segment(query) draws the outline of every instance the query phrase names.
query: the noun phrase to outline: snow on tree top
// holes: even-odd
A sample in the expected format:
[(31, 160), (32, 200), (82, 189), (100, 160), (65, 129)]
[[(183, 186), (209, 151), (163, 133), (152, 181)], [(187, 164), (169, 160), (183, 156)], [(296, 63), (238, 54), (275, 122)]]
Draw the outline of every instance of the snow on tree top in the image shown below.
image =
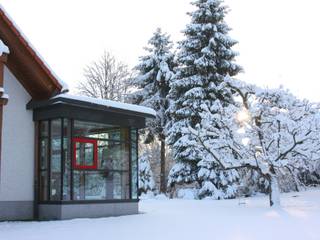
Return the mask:
[(79, 96), (68, 94), (59, 94), (52, 98), (63, 98), (75, 100), (100, 105), (107, 107), (113, 107), (111, 108), (121, 109), (134, 112), (142, 113), (154, 116), (156, 116), (156, 112), (152, 109), (147, 107), (140, 106), (132, 104), (123, 103), (115, 101), (104, 99), (100, 99), (91, 97), (83, 96)]
[(0, 55), (1, 57), (3, 53), (8, 54), (10, 53), (9, 48), (5, 45), (1, 39), (0, 40)]

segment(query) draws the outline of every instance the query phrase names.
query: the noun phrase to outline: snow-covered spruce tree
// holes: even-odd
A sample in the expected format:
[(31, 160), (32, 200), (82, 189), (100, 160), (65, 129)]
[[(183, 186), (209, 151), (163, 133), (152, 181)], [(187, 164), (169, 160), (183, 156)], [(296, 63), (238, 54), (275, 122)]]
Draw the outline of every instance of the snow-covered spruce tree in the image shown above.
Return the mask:
[(143, 194), (141, 193), (146, 193), (149, 191), (154, 191), (155, 189), (155, 184), (153, 175), (150, 164), (150, 157), (148, 152), (145, 152), (139, 159), (139, 195)]
[(131, 95), (133, 103), (153, 108), (157, 113), (156, 119), (147, 122), (146, 143), (150, 142), (157, 139), (161, 142), (161, 153), (160, 182), (160, 192), (165, 193), (166, 189), (165, 168), (166, 164), (165, 153), (166, 149), (165, 142), (165, 134), (164, 129), (167, 123), (167, 119), (166, 112), (169, 105), (169, 101), (167, 97), (170, 89), (169, 84), (170, 80), (174, 77), (173, 69), (175, 65), (174, 59), (174, 55), (171, 51), (172, 45), (169, 35), (162, 33), (159, 27), (149, 41), (150, 47), (146, 47), (145, 49), (148, 53), (147, 55), (140, 58), (140, 62), (136, 69), (138, 72), (138, 76), (133, 80), (133, 84), (138, 90)]
[[(202, 112), (208, 108), (218, 114), (233, 101), (231, 89), (225, 84), (225, 77), (230, 76), (235, 76), (241, 69), (234, 61), (237, 54), (231, 48), (237, 43), (227, 35), (230, 29), (224, 20), (227, 11), (227, 7), (223, 6), (221, 0), (198, 0), (192, 3), (197, 9), (193, 12), (188, 14), (191, 16), (191, 22), (184, 31), (185, 39), (179, 44), (178, 65), (176, 76), (171, 83), (170, 97), (173, 103), (168, 110), (170, 114), (171, 120), (168, 126), (168, 134), (167, 141), (172, 146), (174, 157), (176, 163), (171, 170), (168, 183), (172, 188), (175, 184), (199, 182), (201, 188), (199, 192), (201, 197), (211, 196), (218, 199), (223, 198), (233, 197), (235, 192), (232, 183), (237, 177), (236, 171), (216, 171), (216, 164), (201, 164), (201, 160), (206, 158), (208, 154), (203, 151), (203, 147), (199, 145), (195, 138), (189, 131), (188, 126), (194, 127), (202, 122)], [(213, 127), (219, 132), (219, 126), (213, 123)]]
[[(319, 158), (320, 154), (319, 131), (320, 128), (319, 107), (312, 104), (307, 101), (301, 101), (288, 92), (282, 89), (267, 90), (263, 90), (244, 84), (237, 82), (229, 81), (231, 87), (237, 92), (240, 99), (242, 99), (239, 107), (243, 107), (240, 113), (237, 107), (230, 105), (224, 109), (223, 114), (218, 114), (211, 108), (207, 108), (203, 114), (201, 127), (190, 128), (191, 132), (193, 133), (209, 155), (206, 159), (202, 160), (205, 164), (217, 164), (223, 171), (232, 170), (247, 169), (256, 171), (268, 182), (270, 201), (270, 205), (280, 205), (279, 186), (279, 179), (280, 175), (291, 174), (293, 181), (297, 180), (297, 172), (310, 169)], [(212, 126), (216, 124), (220, 126), (219, 132)]]

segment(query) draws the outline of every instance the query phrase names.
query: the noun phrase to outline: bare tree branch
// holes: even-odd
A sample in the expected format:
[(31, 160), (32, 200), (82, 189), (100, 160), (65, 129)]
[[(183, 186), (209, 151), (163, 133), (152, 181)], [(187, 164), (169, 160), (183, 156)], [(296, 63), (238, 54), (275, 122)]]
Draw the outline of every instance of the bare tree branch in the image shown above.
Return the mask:
[(131, 73), (128, 68), (128, 66), (123, 63), (116, 60), (114, 56), (109, 53), (105, 51), (100, 59), (87, 66), (84, 70), (84, 74), (85, 80), (79, 83), (78, 88), (79, 93), (86, 96), (99, 98), (112, 100), (124, 102), (128, 93), (129, 85), (129, 80), (131, 77)]

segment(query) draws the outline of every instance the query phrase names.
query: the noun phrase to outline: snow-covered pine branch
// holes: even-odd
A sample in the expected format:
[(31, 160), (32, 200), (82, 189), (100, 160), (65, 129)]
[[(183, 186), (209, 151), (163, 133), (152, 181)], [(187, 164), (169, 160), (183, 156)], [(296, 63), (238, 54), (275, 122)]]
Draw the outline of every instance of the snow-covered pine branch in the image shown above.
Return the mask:
[(132, 80), (132, 84), (137, 90), (130, 95), (131, 102), (137, 104), (153, 108), (157, 113), (156, 119), (147, 121), (146, 138), (146, 143), (150, 142), (156, 139), (161, 142), (161, 168), (160, 192), (166, 193), (165, 167), (166, 163), (165, 154), (165, 126), (166, 126), (168, 117), (166, 113), (169, 106), (168, 94), (170, 89), (169, 83), (174, 76), (173, 70), (175, 66), (174, 55), (171, 50), (172, 46), (169, 35), (161, 32), (161, 29), (157, 29), (149, 41), (149, 47), (146, 47), (147, 55), (140, 58), (140, 63), (136, 66), (137, 76)]
[[(190, 183), (197, 182), (201, 187), (199, 192), (200, 198), (207, 197), (212, 197), (217, 199), (235, 197), (235, 191), (234, 183), (237, 182), (238, 176), (237, 171), (216, 171), (216, 163), (201, 161), (209, 156), (197, 141), (196, 137), (190, 132), (189, 127), (195, 128), (199, 124), (204, 123), (204, 116), (205, 109), (212, 109), (215, 113), (214, 117), (218, 118), (222, 111), (233, 101), (231, 88), (227, 86), (225, 80), (226, 76), (234, 76), (242, 70), (235, 62), (236, 53), (231, 49), (237, 42), (229, 37), (228, 33), (230, 29), (224, 20), (227, 10), (220, 0), (197, 0), (192, 3), (197, 9), (190, 14), (191, 18), (191, 22), (184, 31), (185, 39), (179, 45), (178, 61), (179, 65), (176, 76), (171, 82), (170, 98), (172, 99), (172, 104), (168, 111), (171, 117), (170, 125), (168, 123), (168, 134), (167, 141), (172, 147), (174, 157), (177, 163), (170, 171), (169, 185), (172, 187), (176, 184)], [(212, 134), (217, 134), (220, 130), (218, 126), (212, 125)]]

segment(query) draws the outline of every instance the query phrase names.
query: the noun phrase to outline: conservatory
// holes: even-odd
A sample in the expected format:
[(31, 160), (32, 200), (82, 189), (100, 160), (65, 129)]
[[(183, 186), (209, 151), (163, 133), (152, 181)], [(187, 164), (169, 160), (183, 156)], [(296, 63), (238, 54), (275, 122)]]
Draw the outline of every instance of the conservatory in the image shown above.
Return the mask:
[(81, 97), (68, 94), (68, 86), (56, 76), (53, 71), (27, 40), (25, 36), (0, 5), (0, 221), (17, 220), (60, 219), (103, 217), (138, 213), (137, 181), (137, 153), (138, 129), (145, 127), (146, 119), (155, 116), (155, 111), (145, 107), (88, 97)]
[(46, 101), (31, 101), (27, 107), (33, 110), (33, 118), (37, 125), (36, 142), (37, 149), (36, 184), (37, 214), (39, 219), (67, 219), (77, 217), (88, 217), (111, 216), (138, 213), (138, 200), (137, 191), (138, 177), (137, 162), (138, 150), (137, 146), (138, 136), (138, 129), (144, 127), (146, 117), (153, 117), (154, 111), (146, 108), (104, 100), (98, 100), (93, 98), (77, 97), (66, 94), (62, 94)]

